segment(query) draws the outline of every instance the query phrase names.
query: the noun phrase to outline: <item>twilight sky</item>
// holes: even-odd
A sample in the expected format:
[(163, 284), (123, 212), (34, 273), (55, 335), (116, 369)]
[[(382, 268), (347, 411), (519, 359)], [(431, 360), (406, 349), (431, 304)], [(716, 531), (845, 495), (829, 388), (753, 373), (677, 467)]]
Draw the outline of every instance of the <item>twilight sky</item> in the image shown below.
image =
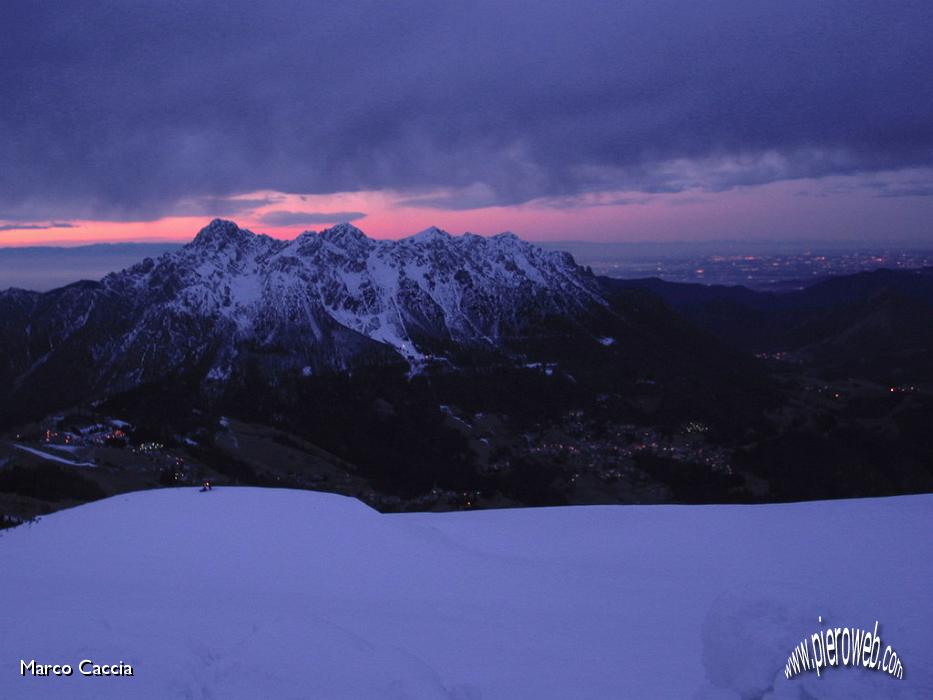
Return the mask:
[(933, 242), (933, 2), (892, 0), (688, 0), (375, 2), (118, 0), (5, 0), (0, 6), (0, 245), (189, 238), (212, 216), (231, 218), (253, 229), (284, 237), (349, 219), (373, 236), (397, 237), (435, 224), (453, 232), (493, 233), (508, 229), (532, 239), (591, 240), (814, 239)]

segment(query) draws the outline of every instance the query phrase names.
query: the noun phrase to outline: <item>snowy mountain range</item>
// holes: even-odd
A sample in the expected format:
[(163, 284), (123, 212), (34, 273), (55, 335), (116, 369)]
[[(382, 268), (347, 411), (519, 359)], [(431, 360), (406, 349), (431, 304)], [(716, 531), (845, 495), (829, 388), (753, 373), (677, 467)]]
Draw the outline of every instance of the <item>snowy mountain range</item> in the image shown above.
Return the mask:
[(406, 363), (414, 369), (426, 362), (449, 362), (452, 355), (468, 347), (505, 353), (513, 342), (545, 332), (549, 318), (579, 324), (609, 308), (595, 277), (577, 265), (568, 253), (544, 250), (507, 233), (488, 238), (470, 234), (455, 237), (434, 227), (398, 241), (374, 240), (347, 223), (285, 241), (241, 229), (235, 223), (215, 219), (188, 245), (93, 282), (81, 282), (45, 293), (11, 289), (0, 294), (0, 378), (14, 397), (24, 389), (64, 390), (82, 399), (156, 381), (175, 370), (197, 368), (206, 384), (228, 380), (250, 358), (308, 374), (372, 363)]

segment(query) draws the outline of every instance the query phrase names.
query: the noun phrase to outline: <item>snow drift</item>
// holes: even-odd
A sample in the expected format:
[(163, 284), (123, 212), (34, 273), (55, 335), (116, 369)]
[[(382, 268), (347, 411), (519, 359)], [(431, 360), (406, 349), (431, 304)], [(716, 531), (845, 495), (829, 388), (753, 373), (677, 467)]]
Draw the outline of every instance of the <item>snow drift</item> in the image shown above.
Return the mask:
[[(576, 507), (441, 514), (381, 515), (350, 498), (310, 492), (227, 487), (207, 494), (181, 488), (123, 495), (49, 516), (0, 536), (0, 659), (0, 698), (442, 698), (466, 700), (533, 698), (933, 698), (933, 541), (930, 537), (933, 496), (762, 506)], [(903, 681), (861, 669), (834, 669), (785, 681), (783, 667), (792, 647), (818, 627), (818, 615), (833, 625), (879, 623), (885, 642), (895, 646), (906, 667)], [(84, 659), (133, 665), (134, 677), (20, 677), (20, 660), (74, 665)]]

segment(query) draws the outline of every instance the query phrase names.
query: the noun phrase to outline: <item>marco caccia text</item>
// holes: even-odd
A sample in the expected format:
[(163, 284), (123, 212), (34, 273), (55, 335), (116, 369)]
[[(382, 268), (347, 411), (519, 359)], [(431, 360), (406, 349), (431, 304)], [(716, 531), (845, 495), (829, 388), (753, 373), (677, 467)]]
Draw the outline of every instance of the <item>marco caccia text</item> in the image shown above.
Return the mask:
[[(134, 676), (134, 671), (132, 666), (121, 661), (115, 664), (99, 664), (87, 658), (79, 662), (76, 667), (79, 674), (85, 676)], [(75, 669), (71, 664), (39, 664), (34, 658), (28, 662), (20, 659), (20, 676), (73, 676)]]

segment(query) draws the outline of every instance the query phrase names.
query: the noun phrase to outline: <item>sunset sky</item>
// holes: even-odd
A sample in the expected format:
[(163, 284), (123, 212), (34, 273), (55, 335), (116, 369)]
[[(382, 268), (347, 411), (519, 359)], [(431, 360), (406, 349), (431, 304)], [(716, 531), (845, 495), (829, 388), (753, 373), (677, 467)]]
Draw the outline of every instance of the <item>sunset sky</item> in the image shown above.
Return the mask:
[(375, 237), (398, 237), (435, 225), (456, 233), (513, 231), (529, 239), (610, 241), (735, 239), (834, 240), (933, 243), (933, 4), (926, 2), (797, 1), (489, 2), (93, 2), (45, 3), (14, 0), (0, 5), (0, 245), (73, 244), (99, 241), (189, 239), (215, 215), (282, 238), (348, 220)]

